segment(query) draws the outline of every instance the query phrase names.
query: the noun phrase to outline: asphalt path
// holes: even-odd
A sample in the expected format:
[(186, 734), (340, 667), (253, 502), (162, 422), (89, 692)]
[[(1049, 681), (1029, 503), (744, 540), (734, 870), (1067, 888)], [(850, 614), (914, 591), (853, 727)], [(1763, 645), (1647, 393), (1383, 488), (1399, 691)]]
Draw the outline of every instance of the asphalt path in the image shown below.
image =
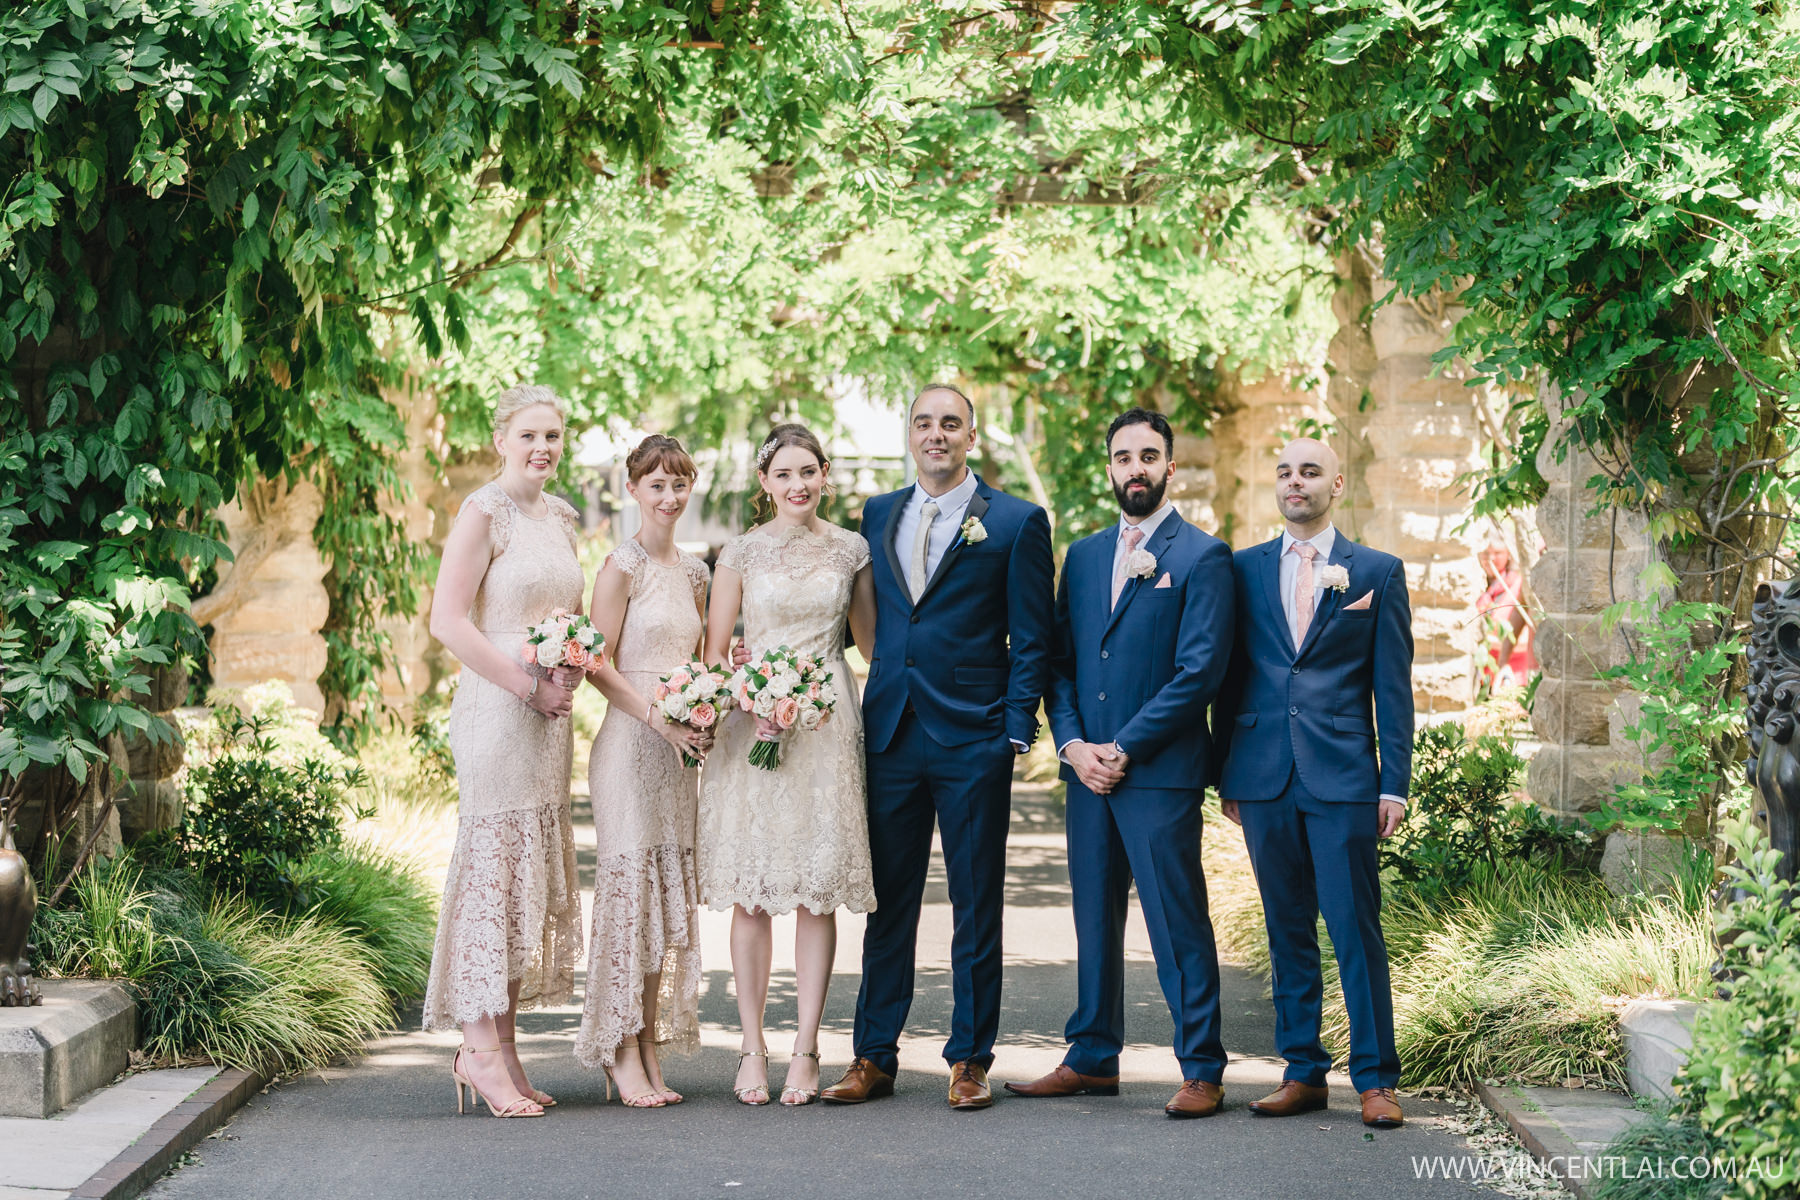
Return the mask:
[[(407, 1200), (723, 1197), (729, 1200), (920, 1197), (1197, 1197), (1308, 1198), (1492, 1196), (1463, 1183), (1419, 1177), (1423, 1159), (1472, 1157), (1462, 1141), (1432, 1120), (1451, 1108), (1404, 1099), (1410, 1123), (1396, 1131), (1366, 1131), (1347, 1078), (1334, 1074), (1330, 1110), (1282, 1120), (1253, 1117), (1244, 1106), (1279, 1082), (1270, 1005), (1261, 980), (1227, 965), (1223, 976), (1226, 1112), (1199, 1122), (1168, 1120), (1160, 1110), (1181, 1082), (1148, 942), (1136, 905), (1127, 934), (1127, 1045), (1119, 1097), (1022, 1100), (1003, 1093), (999, 1081), (1032, 1079), (1059, 1063), (1075, 986), (1074, 945), (1062, 833), (1051, 806), (1021, 793), (1009, 848), (1004, 1015), (993, 1078), (998, 1102), (988, 1111), (952, 1113), (944, 1102), (949, 1073), (940, 1056), (950, 1014), (950, 909), (939, 858), (935, 858), (921, 931), (919, 982), (895, 1097), (857, 1107), (749, 1108), (730, 1096), (738, 1043), (724, 913), (705, 915), (701, 1053), (665, 1060), (665, 1076), (688, 1100), (662, 1110), (630, 1110), (606, 1101), (603, 1078), (574, 1061), (577, 1007), (523, 1014), (519, 1046), (533, 1081), (561, 1102), (542, 1119), (504, 1121), (456, 1114), (448, 1069), (456, 1036), (403, 1033), (373, 1041), (364, 1058), (270, 1089), (146, 1194), (156, 1200), (317, 1197)], [(828, 1084), (849, 1062), (862, 918), (845, 914), (821, 1045)], [(769, 1010), (772, 1081), (779, 1087), (795, 1014), (789, 921), (776, 920), (776, 975)], [(592, 828), (583, 827), (583, 870), (592, 871)], [(1237, 837), (1229, 826), (1206, 835)]]

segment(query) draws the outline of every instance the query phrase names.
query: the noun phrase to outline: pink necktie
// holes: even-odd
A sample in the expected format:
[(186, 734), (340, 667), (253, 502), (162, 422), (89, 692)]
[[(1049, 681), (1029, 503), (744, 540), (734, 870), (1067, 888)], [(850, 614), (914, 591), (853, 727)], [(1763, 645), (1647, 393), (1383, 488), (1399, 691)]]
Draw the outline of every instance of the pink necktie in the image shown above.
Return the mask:
[(1137, 547), (1143, 537), (1143, 531), (1136, 527), (1128, 527), (1124, 535), (1125, 552), (1115, 573), (1112, 592), (1112, 604), (1115, 608), (1127, 578), (1127, 567), (1130, 555)]
[(1317, 547), (1305, 542), (1295, 542), (1291, 550), (1298, 555), (1300, 560), (1295, 574), (1294, 593), (1294, 608), (1296, 616), (1296, 648), (1303, 643), (1314, 612), (1314, 593), (1315, 589), (1313, 561), (1317, 553)]

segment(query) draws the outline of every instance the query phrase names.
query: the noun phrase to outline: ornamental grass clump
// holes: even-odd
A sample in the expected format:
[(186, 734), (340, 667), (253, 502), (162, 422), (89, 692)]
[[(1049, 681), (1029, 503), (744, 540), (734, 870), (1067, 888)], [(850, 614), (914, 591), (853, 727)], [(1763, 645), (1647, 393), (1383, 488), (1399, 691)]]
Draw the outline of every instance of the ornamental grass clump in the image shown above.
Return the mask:
[(365, 843), (349, 840), (342, 845), (315, 852), (297, 865), (293, 877), (300, 903), (289, 912), (302, 911), (359, 942), (383, 990), (403, 1004), (422, 997), (427, 981), (437, 918), (437, 896), (408, 861)]

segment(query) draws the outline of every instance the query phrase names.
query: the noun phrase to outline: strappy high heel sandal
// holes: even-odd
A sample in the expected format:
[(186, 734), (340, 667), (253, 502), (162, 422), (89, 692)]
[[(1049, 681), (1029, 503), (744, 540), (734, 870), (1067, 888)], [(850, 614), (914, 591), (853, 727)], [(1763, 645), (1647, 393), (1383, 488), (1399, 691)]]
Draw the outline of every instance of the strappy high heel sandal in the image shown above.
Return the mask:
[[(682, 1094), (667, 1087), (666, 1083), (658, 1092), (667, 1107), (683, 1103), (684, 1098)], [(651, 1046), (659, 1048), (669, 1044), (673, 1039), (665, 1038), (663, 1039), (653, 1039), (648, 1042)], [(640, 1037), (639, 1042), (641, 1055), (646, 1039)], [(658, 1065), (660, 1074), (660, 1059)]]
[(503, 1107), (499, 1107), (461, 1071), (460, 1062), (463, 1054), (500, 1053), (500, 1046), (480, 1048), (463, 1044), (458, 1050), (451, 1067), (456, 1089), (458, 1115), (464, 1112), (464, 1087), (468, 1088), (470, 1095), (470, 1107), (478, 1112), (478, 1100), (487, 1104), (493, 1116), (503, 1118), (542, 1117), (545, 1110), (535, 1101), (523, 1095)]
[[(766, 1079), (764, 1083), (741, 1088), (733, 1087), (733, 1094), (740, 1103), (751, 1106), (764, 1106), (771, 1103)], [(759, 1057), (765, 1060), (765, 1071), (768, 1054), (766, 1050), (739, 1052), (740, 1070), (742, 1062), (747, 1057)], [(751, 1098), (760, 1094), (760, 1099)]]
[[(625, 1107), (640, 1109), (660, 1108), (666, 1106), (660, 1092), (652, 1090), (631, 1095), (626, 1095), (622, 1083), (619, 1088), (619, 1099)], [(607, 1084), (607, 1101), (611, 1101), (613, 1085), (615, 1081), (612, 1067), (605, 1067), (605, 1073)], [(636, 1041), (628, 1043), (620, 1042), (619, 1050), (627, 1044), (637, 1045)]]
[[(552, 1096), (535, 1088), (529, 1088), (529, 1097), (542, 1107), (546, 1109), (556, 1106), (557, 1102)], [(499, 1038), (500, 1045), (516, 1045), (516, 1038)]]
[[(795, 1107), (810, 1104), (817, 1100), (820, 1093), (818, 1086), (808, 1089), (792, 1086), (784, 1086), (781, 1092), (780, 1101), (784, 1106)], [(821, 1060), (818, 1051), (809, 1052), (795, 1051), (790, 1054), (790, 1063), (793, 1058), (811, 1058), (817, 1066)], [(796, 1098), (790, 1100), (790, 1095)]]

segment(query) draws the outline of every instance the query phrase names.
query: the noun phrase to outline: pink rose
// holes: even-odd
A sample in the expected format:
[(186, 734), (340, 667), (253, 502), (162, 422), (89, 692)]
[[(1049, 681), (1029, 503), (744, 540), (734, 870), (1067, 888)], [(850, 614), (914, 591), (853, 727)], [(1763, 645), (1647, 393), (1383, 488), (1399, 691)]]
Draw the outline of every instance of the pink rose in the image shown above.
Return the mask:
[(710, 728), (714, 725), (717, 719), (717, 713), (715, 707), (709, 702), (700, 702), (691, 709), (688, 723), (694, 727), (702, 730)]
[(777, 725), (784, 730), (792, 728), (798, 718), (799, 710), (799, 703), (796, 698), (790, 696), (782, 698), (776, 702), (772, 718)]
[(573, 638), (564, 643), (564, 661), (569, 666), (584, 670), (594, 661), (589, 651)]
[(659, 682), (655, 688), (653, 697), (654, 701), (659, 702), (666, 698), (670, 693), (670, 689), (665, 682)]
[(523, 662), (528, 665), (535, 665), (537, 661), (537, 652), (535, 644), (528, 642), (524, 644), (522, 655)]
[(817, 702), (820, 698), (820, 686), (817, 682), (808, 686), (806, 695), (808, 699)]
[(685, 686), (693, 680), (686, 670), (679, 669), (671, 673), (667, 682), (671, 688), (678, 689)]

